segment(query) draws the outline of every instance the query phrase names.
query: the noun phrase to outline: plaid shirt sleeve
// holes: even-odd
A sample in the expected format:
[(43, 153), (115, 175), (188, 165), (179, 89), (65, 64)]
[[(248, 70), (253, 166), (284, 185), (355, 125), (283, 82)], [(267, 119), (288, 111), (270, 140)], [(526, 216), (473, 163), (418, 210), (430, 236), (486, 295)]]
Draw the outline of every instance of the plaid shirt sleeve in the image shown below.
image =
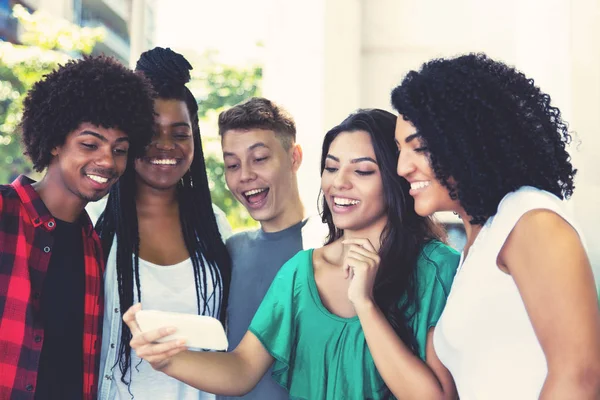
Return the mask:
[[(40, 305), (39, 301), (52, 250), (53, 241), (52, 232), (55, 226), (55, 221), (31, 185), (33, 181), (21, 175), (10, 185), (0, 186), (0, 399), (34, 399), (37, 373), (44, 335), (43, 327), (39, 318)], [(84, 249), (85, 286), (83, 344), (84, 389), (83, 400), (96, 399), (97, 391), (101, 327), (103, 309), (102, 277), (104, 268), (101, 245), (88, 217), (86, 213), (82, 217), (82, 230)], [(60, 367), (59, 359), (56, 368)]]

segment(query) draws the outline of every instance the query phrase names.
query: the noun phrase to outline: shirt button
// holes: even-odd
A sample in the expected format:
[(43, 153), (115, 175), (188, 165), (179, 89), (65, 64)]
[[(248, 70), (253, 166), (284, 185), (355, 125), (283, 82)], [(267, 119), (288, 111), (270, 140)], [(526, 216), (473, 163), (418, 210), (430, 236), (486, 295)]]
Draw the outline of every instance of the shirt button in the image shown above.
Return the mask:
[(115, 348), (115, 344), (113, 343), (111, 343), (110, 346), (111, 348)]
[(50, 248), (51, 247), (48, 246), (44, 247), (43, 251), (46, 253), (49, 253), (50, 252)]
[(42, 337), (40, 335), (36, 335), (34, 338), (34, 340), (37, 344), (38, 343), (42, 341)]
[(27, 384), (29, 385), (26, 385), (25, 389), (30, 392), (32, 391), (34, 387), (33, 386), (32, 384)]
[(105, 375), (105, 379), (108, 380), (112, 380), (112, 377), (109, 375)]
[(117, 309), (116, 307), (114, 310), (115, 313), (118, 313), (119, 311), (118, 307)]
[(49, 228), (53, 228), (55, 225), (54, 221), (49, 221), (47, 224), (47, 225)]

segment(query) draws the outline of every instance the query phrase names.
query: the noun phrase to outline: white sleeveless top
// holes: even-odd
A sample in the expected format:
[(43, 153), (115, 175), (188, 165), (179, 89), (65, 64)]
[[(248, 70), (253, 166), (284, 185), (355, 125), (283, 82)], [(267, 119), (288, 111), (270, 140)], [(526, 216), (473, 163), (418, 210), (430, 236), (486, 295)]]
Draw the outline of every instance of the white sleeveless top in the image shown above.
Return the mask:
[(469, 251), (467, 259), (463, 260), (463, 255), (445, 307), (434, 332), (434, 347), (439, 358), (453, 375), (461, 400), (503, 400), (538, 399), (547, 374), (547, 366), (544, 354), (535, 334), (523, 302), (513, 278), (499, 269), (496, 260), (500, 250), (519, 219), (527, 212), (536, 209), (548, 209), (559, 215), (574, 227), (583, 242), (581, 232), (566, 211), (564, 203), (551, 193), (527, 186), (507, 194), (499, 204), (497, 214), (487, 220)]

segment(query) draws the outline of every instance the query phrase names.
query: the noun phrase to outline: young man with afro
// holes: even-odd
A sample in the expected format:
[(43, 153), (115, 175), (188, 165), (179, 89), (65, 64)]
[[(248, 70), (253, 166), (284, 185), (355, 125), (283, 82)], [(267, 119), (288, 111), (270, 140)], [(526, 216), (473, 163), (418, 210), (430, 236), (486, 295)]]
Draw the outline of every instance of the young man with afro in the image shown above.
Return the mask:
[(25, 152), (30, 158), (36, 171), (46, 171), (42, 179), (36, 182), (25, 176), (19, 176), (12, 184), (0, 186), (0, 399), (95, 399), (97, 390), (103, 298), (102, 279), (104, 266), (101, 245), (84, 208), (87, 203), (101, 199), (151, 138), (153, 131), (153, 92), (147, 81), (109, 57), (87, 57), (61, 66), (35, 84), (26, 97), (21, 127)]

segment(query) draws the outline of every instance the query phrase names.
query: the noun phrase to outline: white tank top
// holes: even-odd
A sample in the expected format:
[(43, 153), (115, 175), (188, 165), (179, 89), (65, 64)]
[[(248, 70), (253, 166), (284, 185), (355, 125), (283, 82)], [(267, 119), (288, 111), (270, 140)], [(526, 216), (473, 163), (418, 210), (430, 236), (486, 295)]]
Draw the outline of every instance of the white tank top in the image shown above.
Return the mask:
[(514, 192), (507, 194), (499, 204), (497, 214), (487, 220), (469, 251), (468, 257), (463, 261), (463, 255), (444, 310), (435, 330), (434, 345), (438, 357), (453, 375), (461, 400), (503, 400), (538, 399), (547, 373), (547, 366), (544, 354), (533, 329), (523, 302), (513, 278), (499, 269), (496, 262), (498, 254), (510, 233), (518, 221), (526, 212), (536, 209), (548, 209), (559, 215), (575, 228), (583, 242), (581, 232), (566, 211), (564, 202), (552, 194), (532, 187), (525, 186)]

